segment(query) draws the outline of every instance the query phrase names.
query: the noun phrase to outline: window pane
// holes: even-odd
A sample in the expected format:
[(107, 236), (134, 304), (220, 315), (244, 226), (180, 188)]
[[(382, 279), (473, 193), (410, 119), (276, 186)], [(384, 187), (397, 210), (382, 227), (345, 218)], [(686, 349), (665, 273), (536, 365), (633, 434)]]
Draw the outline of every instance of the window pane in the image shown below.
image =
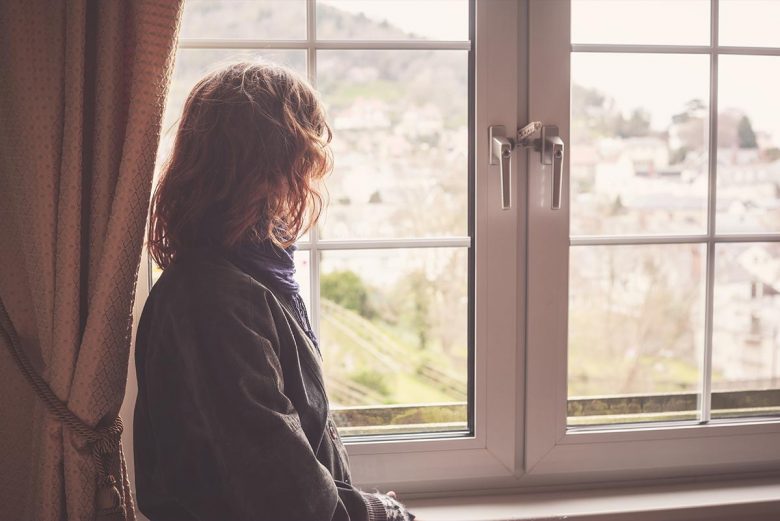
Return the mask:
[(384, 238), (466, 235), (468, 214), (468, 79), (467, 52), (463, 51), (322, 51), (318, 53), (318, 87), (323, 95), (334, 130), (333, 149), (336, 167), (327, 182), (330, 204), (321, 226), (323, 239)]
[(709, 70), (708, 57), (701, 55), (573, 53), (571, 63), (571, 235), (603, 235), (704, 233), (706, 229)]
[(615, 246), (575, 246), (570, 249), (569, 346), (569, 425), (617, 423), (696, 418), (696, 394), (700, 377), (699, 362), (703, 347), (705, 246), (697, 244), (677, 245)]
[(776, 47), (780, 46), (780, 32), (778, 32), (778, 21), (780, 21), (780, 3), (776, 0), (720, 0), (719, 9), (719, 44), (727, 46), (757, 46)]
[(572, 43), (630, 44), (709, 45), (710, 7), (710, 0), (689, 0), (681, 1), (659, 0), (573, 0), (571, 10), (572, 25), (571, 30)]
[(340, 411), (339, 418), (345, 434), (368, 433), (424, 432), (466, 429), (468, 296), (467, 291), (467, 248), (427, 248), (410, 250), (322, 251), (321, 278), (320, 331), (328, 391), (331, 402)]
[(780, 414), (780, 243), (748, 243), (743, 244), (717, 244), (716, 249), (716, 275), (714, 293), (714, 316), (712, 372), (713, 402), (713, 417)]
[(228, 38), (232, 39), (283, 40), (306, 39), (306, 0), (187, 0), (184, 4), (184, 10), (180, 38)]
[(296, 250), (294, 254), (295, 271), (296, 269), (295, 278), (299, 285), (299, 292), (307, 307), (307, 311), (311, 317), (312, 306), (311, 293), (310, 261), (311, 257), (310, 251), (302, 250)]
[(207, 73), (229, 63), (241, 60), (258, 61), (263, 60), (272, 61), (290, 67), (306, 78), (306, 56), (305, 51), (300, 50), (256, 50), (222, 49), (218, 50), (208, 49), (179, 49), (176, 59), (174, 72), (166, 101), (165, 111), (162, 123), (162, 132), (157, 164), (158, 169), (162, 164), (162, 159), (166, 158), (170, 152), (186, 98), (196, 83)]
[(465, 41), (469, 39), (468, 18), (468, 0), (318, 0), (317, 5), (317, 35), (318, 39), (359, 40), (426, 40)]
[(780, 56), (741, 56), (721, 55), (719, 59), (718, 103), (719, 107), (718, 130), (717, 207), (717, 230), (722, 233), (747, 232), (780, 232), (780, 103), (777, 96), (780, 91)]

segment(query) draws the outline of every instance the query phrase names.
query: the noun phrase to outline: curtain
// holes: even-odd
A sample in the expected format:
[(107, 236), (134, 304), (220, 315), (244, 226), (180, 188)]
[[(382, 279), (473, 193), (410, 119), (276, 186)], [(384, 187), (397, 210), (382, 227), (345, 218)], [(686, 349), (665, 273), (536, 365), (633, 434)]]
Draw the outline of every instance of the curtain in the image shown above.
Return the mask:
[[(118, 437), (117, 417), (125, 390), (134, 295), (165, 95), (169, 83), (182, 0), (66, 0), (3, 0), (0, 4), (0, 298), (7, 312), (0, 333), (0, 519), (19, 521), (134, 519), (132, 500)], [(11, 344), (20, 350), (32, 375), (26, 373)], [(56, 414), (57, 403), (72, 416), (65, 422)]]

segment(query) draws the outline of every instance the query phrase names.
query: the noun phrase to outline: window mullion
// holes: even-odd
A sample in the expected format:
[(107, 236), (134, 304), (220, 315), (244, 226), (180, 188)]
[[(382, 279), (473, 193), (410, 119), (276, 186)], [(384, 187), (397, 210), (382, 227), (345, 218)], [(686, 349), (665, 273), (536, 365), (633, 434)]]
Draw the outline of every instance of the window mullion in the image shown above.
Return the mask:
[(708, 54), (711, 47), (702, 45), (670, 45), (644, 44), (615, 44), (571, 43), (570, 47), (571, 53), (622, 53), (637, 54), (641, 53), (660, 54)]
[[(390, 239), (354, 239), (350, 240), (332, 239), (318, 239), (317, 246), (317, 250), (356, 250), (399, 249), (426, 248), (471, 248), (472, 242), (470, 237), (441, 237), (439, 238), (412, 238)], [(308, 250), (312, 247), (308, 241), (299, 241), (298, 246), (300, 250)]]
[(630, 235), (622, 236), (574, 236), (569, 239), (570, 246), (592, 246), (615, 245), (655, 245), (678, 244), (687, 244), (706, 243), (710, 238), (706, 235), (700, 235), (673, 235), (665, 236), (661, 235), (655, 236)]
[[(309, 231), (310, 239), (309, 243), (310, 293), (310, 316), (311, 326), (316, 336), (320, 338), (320, 253), (318, 248), (319, 236), (316, 223)], [(307, 0), (307, 8), (306, 12), (307, 22), (307, 73), (309, 81), (316, 88), (317, 81), (316, 44), (316, 0)]]
[(715, 264), (714, 260), (715, 246), (714, 240), (710, 239), (707, 243), (706, 264), (705, 314), (705, 321), (704, 326), (705, 330), (703, 356), (701, 362), (701, 390), (699, 407), (700, 423), (704, 424), (709, 422), (711, 418), (711, 402), (712, 358), (713, 308), (713, 296), (714, 274)]
[(710, 86), (709, 113), (709, 163), (707, 215), (707, 245), (706, 268), (704, 342), (701, 375), (700, 416), (700, 423), (708, 423), (711, 418), (712, 380), (712, 352), (715, 261), (716, 207), (717, 173), (718, 83), (718, 2), (714, 1), (711, 4), (711, 13)]

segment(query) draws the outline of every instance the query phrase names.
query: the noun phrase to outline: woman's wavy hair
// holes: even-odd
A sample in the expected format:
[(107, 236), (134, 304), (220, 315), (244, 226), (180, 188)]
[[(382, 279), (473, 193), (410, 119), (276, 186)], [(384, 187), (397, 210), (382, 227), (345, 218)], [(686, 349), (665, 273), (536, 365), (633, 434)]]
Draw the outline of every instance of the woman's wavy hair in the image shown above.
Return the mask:
[(287, 247), (316, 223), (322, 211), (323, 203), (319, 181), (332, 170), (332, 157), (328, 146), (332, 137), (322, 105), (316, 92), (306, 81), (287, 68), (273, 64), (240, 62), (224, 67), (209, 74), (196, 84), (186, 101), (172, 152), (162, 169), (161, 178), (152, 198), (148, 236), (148, 248), (153, 259), (162, 268), (169, 266), (181, 250), (190, 247), (207, 247), (230, 251), (246, 241), (270, 240), (281, 247)]

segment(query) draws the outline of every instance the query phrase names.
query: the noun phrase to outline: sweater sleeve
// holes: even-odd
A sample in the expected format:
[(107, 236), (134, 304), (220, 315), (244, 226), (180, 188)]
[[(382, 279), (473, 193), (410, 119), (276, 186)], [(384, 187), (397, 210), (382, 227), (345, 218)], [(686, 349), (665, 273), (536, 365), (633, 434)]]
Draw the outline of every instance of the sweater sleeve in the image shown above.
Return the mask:
[(363, 492), (364, 497), (369, 505), (369, 519), (372, 521), (376, 520), (389, 521), (414, 521), (415, 516), (408, 511), (403, 504), (388, 495), (377, 493), (369, 493)]
[[(253, 318), (255, 312), (248, 299), (232, 298), (196, 299), (169, 310), (156, 313), (147, 336), (144, 385), (158, 468), (154, 469), (177, 504), (199, 521), (223, 520), (328, 521), (389, 521), (387, 511), (368, 495), (346, 483), (334, 481), (330, 473), (317, 459), (302, 430), (297, 412), (283, 392), (282, 370), (275, 347)], [(139, 489), (139, 505), (144, 507)]]

